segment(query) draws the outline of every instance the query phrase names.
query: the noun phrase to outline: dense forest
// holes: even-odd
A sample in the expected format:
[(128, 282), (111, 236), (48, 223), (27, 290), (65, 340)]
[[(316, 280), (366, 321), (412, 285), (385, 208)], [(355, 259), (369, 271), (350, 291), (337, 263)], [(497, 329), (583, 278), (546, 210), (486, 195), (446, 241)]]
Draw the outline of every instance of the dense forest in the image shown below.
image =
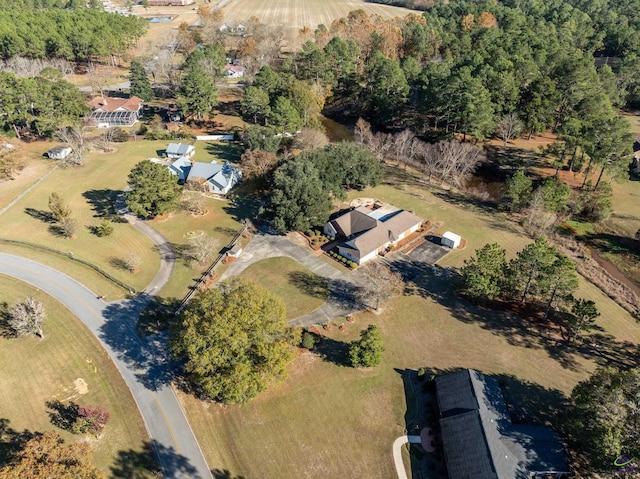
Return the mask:
[[(589, 31), (598, 32), (594, 38), (602, 43), (595, 45), (595, 51), (600, 54), (613, 56), (637, 52), (640, 45), (640, 0), (498, 0), (500, 4), (513, 8), (517, 8), (529, 16), (541, 18), (554, 24), (558, 27), (572, 29), (578, 27), (584, 27)], [(428, 10), (437, 5), (443, 5), (456, 8), (469, 2), (453, 0), (449, 2), (442, 0), (369, 0), (375, 3), (389, 4), (419, 10)]]
[(74, 61), (88, 60), (93, 56), (107, 56), (111, 54), (122, 54), (143, 35), (147, 27), (146, 22), (140, 18), (109, 13), (96, 8), (80, 8), (66, 9), (70, 2), (47, 1), (39, 2), (0, 0), (0, 57), (5, 60), (18, 55), (33, 58), (63, 58)]

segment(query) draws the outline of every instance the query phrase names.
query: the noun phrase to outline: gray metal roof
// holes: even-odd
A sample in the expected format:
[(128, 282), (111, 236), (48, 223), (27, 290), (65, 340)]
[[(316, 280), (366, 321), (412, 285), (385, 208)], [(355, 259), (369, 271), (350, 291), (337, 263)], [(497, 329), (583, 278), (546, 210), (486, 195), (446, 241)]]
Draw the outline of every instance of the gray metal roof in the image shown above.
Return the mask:
[(166, 155), (186, 155), (190, 150), (194, 148), (193, 145), (184, 144), (180, 143), (171, 143), (167, 146), (166, 151)]

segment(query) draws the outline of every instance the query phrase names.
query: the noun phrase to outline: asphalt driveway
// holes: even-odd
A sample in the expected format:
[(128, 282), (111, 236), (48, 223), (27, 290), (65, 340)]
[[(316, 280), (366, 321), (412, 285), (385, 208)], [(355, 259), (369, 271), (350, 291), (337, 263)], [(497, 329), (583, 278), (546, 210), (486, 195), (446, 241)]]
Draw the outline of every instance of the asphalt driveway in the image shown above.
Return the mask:
[(412, 261), (419, 261), (429, 265), (433, 265), (452, 250), (439, 244), (440, 238), (436, 236), (429, 236), (427, 240), (418, 246), (412, 251), (406, 255), (400, 254), (394, 260), (404, 257)]

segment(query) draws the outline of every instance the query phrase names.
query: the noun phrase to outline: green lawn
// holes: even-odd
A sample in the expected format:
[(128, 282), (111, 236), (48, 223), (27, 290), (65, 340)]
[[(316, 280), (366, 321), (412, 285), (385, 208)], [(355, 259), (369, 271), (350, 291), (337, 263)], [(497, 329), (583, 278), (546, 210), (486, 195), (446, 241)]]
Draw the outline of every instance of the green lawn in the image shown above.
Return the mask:
[[(8, 420), (11, 428), (17, 431), (39, 431), (56, 430), (69, 442), (84, 439), (54, 426), (50, 421), (46, 402), (58, 400), (66, 404), (71, 401), (84, 405), (100, 405), (109, 411), (111, 418), (100, 438), (90, 440), (95, 452), (94, 463), (108, 474), (111, 466), (126, 454), (130, 457), (131, 463), (142, 460), (149, 467), (153, 468), (154, 458), (145, 452), (148, 439), (143, 422), (127, 386), (114, 365), (93, 335), (62, 305), (52, 298), (28, 285), (0, 274), (0, 302), (12, 303), (28, 295), (33, 296), (45, 304), (47, 319), (44, 327), (45, 339), (31, 338), (0, 338), (0, 363), (2, 367), (0, 378), (0, 418)], [(140, 468), (141, 477), (152, 477), (148, 469)]]
[(201, 216), (195, 216), (185, 211), (178, 211), (165, 218), (150, 221), (150, 225), (161, 233), (171, 242), (178, 253), (178, 260), (173, 274), (169, 282), (159, 294), (165, 298), (181, 298), (187, 293), (188, 289), (214, 259), (216, 254), (212, 255), (209, 261), (202, 265), (185, 257), (183, 253), (189, 246), (188, 233), (201, 231), (217, 240), (216, 252), (225, 247), (241, 227), (240, 223), (235, 220), (231, 211), (232, 207), (227, 200), (206, 198), (205, 205), (208, 214)]
[[(111, 205), (115, 197), (126, 185), (128, 173), (135, 164), (144, 159), (156, 155), (156, 151), (165, 147), (167, 142), (155, 142), (139, 141), (116, 144), (117, 151), (107, 154), (96, 152), (88, 154), (85, 167), (59, 168), (1, 217), (2, 237), (30, 242), (48, 246), (95, 264), (110, 274), (139, 290), (143, 289), (153, 278), (159, 268), (159, 256), (150, 241), (127, 223), (113, 222), (114, 232), (110, 237), (100, 238), (91, 232), (91, 227), (97, 226), (101, 220), (100, 216), (112, 214)], [(55, 191), (72, 206), (73, 214), (79, 224), (77, 238), (72, 240), (57, 236), (50, 231), (51, 224), (43, 216), (48, 210), (48, 196)], [(86, 268), (70, 267), (68, 273), (98, 292), (106, 291), (112, 288), (102, 277), (86, 272)], [(142, 265), (138, 274), (132, 275), (121, 266), (122, 259), (134, 251), (142, 257)], [(60, 258), (47, 253), (39, 256), (39, 260), (58, 267)], [(0, 250), (5, 251), (5, 246), (0, 244)]]
[[(598, 364), (618, 359), (626, 364), (640, 340), (640, 325), (616, 304), (588, 282), (582, 280), (578, 295), (596, 301), (602, 314), (598, 321), (602, 336), (597, 355), (587, 356), (547, 340), (544, 333), (516, 318), (495, 311), (473, 308), (449, 292), (450, 280), (425, 270), (418, 289), (388, 305), (380, 315), (359, 313), (354, 324), (344, 323), (344, 329), (332, 328), (318, 353), (302, 353), (292, 364), (288, 379), (244, 407), (226, 407), (199, 401), (190, 395), (180, 395), (188, 415), (211, 467), (247, 477), (275, 478), (292, 477), (323, 478), (346, 477), (389, 478), (395, 474), (391, 451), (392, 440), (404, 433), (405, 415), (412, 416), (413, 403), (407, 404), (401, 372), (422, 367), (440, 370), (468, 367), (503, 376), (516, 396), (529, 410), (550, 418), (575, 385), (589, 375)], [(409, 187), (399, 186), (391, 171), (386, 184), (359, 192), (351, 192), (349, 197), (374, 197), (413, 211), (431, 221), (444, 223), (439, 232), (450, 230), (460, 234), (468, 241), (467, 249), (453, 251), (439, 262), (444, 266), (458, 267), (486, 242), (498, 241), (512, 256), (530, 241), (505, 215), (482, 211), (481, 205), (436, 191), (431, 192), (408, 179)], [(386, 349), (382, 364), (373, 370), (358, 370), (345, 366), (346, 342), (353, 340), (370, 323), (381, 327)]]
[(326, 280), (316, 275), (296, 261), (287, 257), (275, 257), (256, 262), (243, 271), (240, 276), (252, 281), (282, 298), (286, 306), (287, 320), (292, 320), (313, 311), (326, 302), (329, 292)]
[(56, 165), (56, 161), (43, 157), (43, 153), (49, 148), (55, 145), (51, 143), (36, 142), (28, 144), (19, 144), (21, 158), (24, 164), (24, 168), (17, 174), (13, 180), (0, 180), (0, 209), (4, 207), (11, 201), (49, 171)]

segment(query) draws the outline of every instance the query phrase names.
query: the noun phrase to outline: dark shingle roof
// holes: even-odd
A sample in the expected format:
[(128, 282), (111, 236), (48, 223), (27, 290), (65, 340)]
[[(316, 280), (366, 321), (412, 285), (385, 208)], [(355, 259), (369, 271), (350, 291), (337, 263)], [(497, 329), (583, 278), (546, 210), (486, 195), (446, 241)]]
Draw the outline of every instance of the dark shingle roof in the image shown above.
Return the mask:
[(447, 468), (451, 479), (481, 478), (492, 479), (516, 479), (529, 477), (530, 472), (552, 471), (569, 472), (561, 441), (551, 429), (541, 426), (515, 426), (511, 423), (503, 396), (497, 381), (487, 377), (474, 370), (467, 369), (436, 377), (437, 398), (441, 414), (440, 424)]

